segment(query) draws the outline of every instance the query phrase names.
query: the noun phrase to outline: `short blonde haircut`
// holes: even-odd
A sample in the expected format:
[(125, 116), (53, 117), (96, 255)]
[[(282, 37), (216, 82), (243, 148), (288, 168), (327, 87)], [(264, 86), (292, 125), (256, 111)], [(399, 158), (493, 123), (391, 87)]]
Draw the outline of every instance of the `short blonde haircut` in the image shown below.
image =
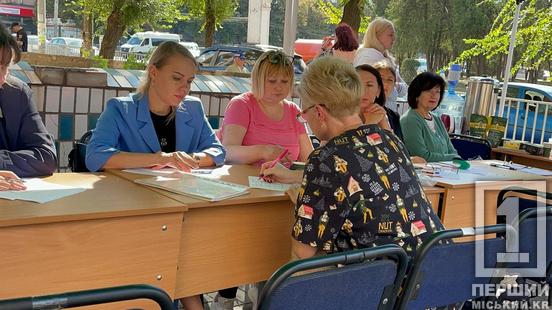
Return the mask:
[(187, 59), (191, 60), (197, 69), (197, 62), (193, 56), (190, 51), (183, 46), (176, 42), (170, 41), (166, 41), (159, 45), (152, 54), (148, 62), (146, 70), (136, 91), (137, 94), (144, 95), (148, 91), (151, 84), (151, 79), (149, 75), (149, 69), (152, 65), (159, 69), (163, 67), (166, 63), (169, 58), (175, 55), (180, 55)]
[(361, 97), (363, 93), (362, 83), (358, 74), (351, 64), (337, 57), (320, 57), (311, 63), (304, 72), (299, 87), (299, 92), (304, 109), (317, 104), (324, 105), (330, 114), (337, 118), (355, 115), (359, 113)]
[(373, 65), (374, 68), (379, 71), (386, 70), (390, 71), (396, 82), (397, 78), (396, 73), (396, 69), (395, 67), (389, 60), (385, 59), (380, 61), (379, 61), (374, 64)]
[(395, 28), (392, 22), (384, 18), (379, 17), (370, 22), (363, 39), (362, 47), (367, 48), (373, 48), (379, 51), (392, 61), (394, 62), (394, 58), (387, 49), (386, 50), (380, 41), (379, 42), (378, 36), (382, 34), (386, 30), (390, 28)]
[(274, 76), (281, 75), (289, 79), (289, 88), (285, 94), (290, 94), (292, 86), (294, 82), (294, 75), (293, 58), (280, 51), (271, 50), (264, 53), (258, 58), (253, 68), (251, 75), (252, 87), (251, 89), (254, 96), (259, 100), (264, 97), (264, 87), (265, 81), (268, 76)]

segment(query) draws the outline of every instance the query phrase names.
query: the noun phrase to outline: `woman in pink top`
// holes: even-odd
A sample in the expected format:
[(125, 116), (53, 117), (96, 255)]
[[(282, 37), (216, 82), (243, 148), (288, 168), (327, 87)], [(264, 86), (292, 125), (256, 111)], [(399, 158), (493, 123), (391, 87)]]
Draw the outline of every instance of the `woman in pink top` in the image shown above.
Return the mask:
[(313, 148), (303, 123), (299, 122), (296, 117), (301, 111), (294, 103), (284, 99), (289, 95), (294, 79), (294, 71), (291, 58), (279, 51), (267, 51), (255, 63), (251, 76), (252, 82), (252, 91), (234, 97), (229, 103), (225, 112), (220, 137), (227, 152), (226, 161), (233, 163), (241, 163), (248, 164), (269, 161), (276, 159), (284, 149), (289, 150), (286, 161), (306, 161)]

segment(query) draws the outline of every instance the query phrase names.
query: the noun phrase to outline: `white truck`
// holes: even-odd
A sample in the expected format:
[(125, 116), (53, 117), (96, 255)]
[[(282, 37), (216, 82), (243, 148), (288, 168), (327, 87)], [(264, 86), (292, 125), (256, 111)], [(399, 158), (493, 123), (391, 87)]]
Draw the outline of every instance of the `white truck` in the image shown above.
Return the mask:
[(138, 32), (133, 35), (127, 42), (121, 46), (121, 52), (128, 53), (141, 53), (145, 54), (149, 52), (155, 48), (163, 42), (168, 41), (180, 42), (180, 36), (181, 35), (177, 34), (158, 32), (149, 31), (145, 32)]

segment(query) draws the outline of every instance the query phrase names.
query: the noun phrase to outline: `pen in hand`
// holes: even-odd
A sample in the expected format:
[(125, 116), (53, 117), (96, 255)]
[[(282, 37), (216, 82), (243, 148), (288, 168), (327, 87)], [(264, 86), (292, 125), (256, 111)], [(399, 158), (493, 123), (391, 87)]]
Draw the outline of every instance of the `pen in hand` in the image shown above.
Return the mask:
[[(268, 168), (269, 169), (273, 168), (287, 155), (288, 151), (289, 150), (285, 149), (284, 150), (276, 159), (272, 161)], [(263, 175), (261, 174), (259, 177), (259, 179), (263, 179), (263, 180), (267, 181)]]

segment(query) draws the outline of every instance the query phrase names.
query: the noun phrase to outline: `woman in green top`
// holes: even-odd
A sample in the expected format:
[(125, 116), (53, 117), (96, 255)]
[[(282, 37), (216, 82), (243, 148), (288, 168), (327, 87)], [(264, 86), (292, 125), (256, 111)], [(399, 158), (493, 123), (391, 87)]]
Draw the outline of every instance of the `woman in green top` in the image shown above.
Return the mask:
[(408, 90), (408, 102), (410, 109), (401, 117), (400, 122), (403, 134), (405, 144), (411, 156), (420, 156), (429, 162), (444, 161), (448, 161), (460, 157), (450, 141), (448, 134), (440, 118), (431, 112), (440, 105), (445, 89), (445, 81), (439, 75), (429, 72), (425, 72), (418, 75), (411, 83)]

